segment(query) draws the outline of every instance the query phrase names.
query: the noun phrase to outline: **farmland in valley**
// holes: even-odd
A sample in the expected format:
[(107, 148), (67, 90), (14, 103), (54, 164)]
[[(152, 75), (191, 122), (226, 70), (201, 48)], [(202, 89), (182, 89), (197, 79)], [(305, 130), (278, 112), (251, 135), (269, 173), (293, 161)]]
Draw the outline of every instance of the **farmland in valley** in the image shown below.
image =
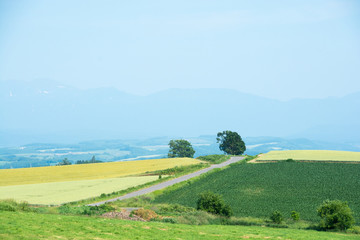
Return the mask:
[(200, 163), (201, 161), (189, 158), (175, 158), (171, 159), (157, 159), (122, 162), (114, 162), (76, 165), (58, 166), (33, 168), (13, 169), (6, 169), (0, 170), (0, 186), (20, 185), (29, 184), (70, 181), (87, 180), (114, 178), (140, 174), (150, 171), (162, 170), (163, 169), (172, 168), (176, 166), (182, 166), (196, 164)]
[(238, 164), (226, 169), (210, 174), (179, 188), (172, 191), (164, 192), (155, 199), (155, 203), (178, 203), (187, 206), (196, 207), (196, 202), (200, 193), (209, 190), (222, 195), (226, 203), (230, 204), (234, 212), (235, 216), (244, 217), (249, 216), (263, 218), (268, 218), (273, 211), (278, 210), (282, 212), (286, 218), (290, 218), (290, 212), (294, 210), (299, 212), (302, 219), (317, 222), (319, 218), (316, 213), (317, 207), (326, 199), (336, 199), (347, 201), (354, 214), (358, 225), (360, 222), (360, 164), (329, 163), (317, 162), (278, 162), (276, 163), (252, 164)]
[(266, 161), (268, 160), (272, 161), (292, 159), (295, 160), (318, 161), (330, 161), (349, 162), (353, 162), (355, 161), (360, 162), (360, 152), (341, 151), (319, 150), (289, 150), (285, 151), (271, 151), (265, 154), (261, 154), (257, 160), (262, 161)]
[(8, 198), (20, 201), (26, 201), (32, 204), (56, 205), (69, 202), (76, 201), (98, 196), (104, 193), (106, 194), (122, 190), (156, 180), (159, 176), (138, 176), (136, 177), (131, 177), (111, 178), (91, 180), (72, 181), (62, 182), (57, 182), (34, 184), (21, 185), (3, 186), (0, 187), (0, 198)]

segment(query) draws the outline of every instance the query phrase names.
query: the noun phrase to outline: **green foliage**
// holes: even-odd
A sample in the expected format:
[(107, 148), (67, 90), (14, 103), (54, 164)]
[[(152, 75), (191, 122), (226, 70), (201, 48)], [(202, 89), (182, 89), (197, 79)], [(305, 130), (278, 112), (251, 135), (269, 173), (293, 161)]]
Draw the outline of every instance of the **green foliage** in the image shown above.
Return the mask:
[(86, 206), (88, 205), (80, 206), (72, 206), (68, 204), (64, 204), (66, 205), (63, 205), (58, 208), (58, 212), (61, 214), (72, 215), (101, 215), (104, 213), (109, 212), (114, 210), (115, 208), (107, 204), (105, 204), (98, 206)]
[(145, 172), (148, 174), (161, 175), (175, 175), (182, 174), (195, 171), (202, 168), (207, 167), (207, 165), (202, 163), (200, 164), (196, 164), (184, 166), (175, 166), (175, 167), (162, 170), (158, 170), (149, 172)]
[(161, 204), (158, 208), (157, 213), (184, 213), (197, 211), (194, 208), (185, 206), (178, 204)]
[(221, 163), (230, 159), (230, 156), (223, 155), (217, 154), (213, 154), (215, 155), (200, 156), (196, 158), (203, 161), (206, 161), (212, 164), (217, 164)]
[(169, 158), (182, 157), (186, 157), (193, 158), (195, 152), (191, 144), (186, 140), (171, 140), (169, 143), (169, 151), (168, 156)]
[(305, 221), (318, 222), (318, 217), (315, 210), (322, 201), (327, 198), (347, 200), (351, 206), (357, 223), (360, 223), (360, 180), (360, 164), (326, 163), (311, 163), (297, 162), (295, 163), (280, 162), (276, 163), (256, 164), (243, 164), (230, 166), (229, 168), (206, 175), (189, 185), (185, 185), (181, 187), (157, 196), (154, 201), (156, 203), (176, 203), (187, 206), (196, 208), (197, 195), (205, 191), (212, 191), (222, 195), (225, 202), (230, 205), (234, 212), (234, 216), (239, 217), (246, 217), (269, 218), (268, 214), (275, 210), (279, 210), (283, 213), (289, 213), (295, 209), (301, 213), (301, 219)]
[(6, 199), (8, 200), (0, 200), (0, 211), (9, 211), (13, 212), (18, 211), (22, 211), (26, 212), (33, 211), (33, 208), (32, 210), (27, 202), (18, 202), (14, 200), (10, 199)]
[(80, 160), (76, 161), (76, 164), (87, 164), (96, 163), (100, 163), (103, 161), (97, 160), (96, 159), (94, 155), (91, 160)]
[(271, 214), (272, 215), (270, 217), (271, 221), (277, 224), (281, 224), (283, 220), (283, 216), (281, 212), (276, 210)]
[(208, 191), (209, 192), (205, 192), (201, 193), (199, 198), (197, 202), (197, 208), (198, 210), (202, 210), (210, 213), (224, 216), (229, 217), (233, 214), (232, 209), (227, 205), (224, 202), (221, 195)]
[(300, 219), (300, 213), (295, 211), (291, 211), (291, 215), (290, 213), (291, 218), (295, 221), (299, 221)]
[(62, 161), (57, 164), (57, 166), (69, 165), (73, 164), (66, 158), (65, 157)]
[(352, 212), (347, 203), (339, 200), (325, 200), (320, 206), (317, 210), (318, 214), (321, 218), (320, 225), (319, 223), (320, 228), (325, 229), (323, 230), (330, 229), (341, 230), (345, 230), (351, 227), (354, 223), (354, 219), (352, 215)]
[(226, 154), (235, 155), (239, 155), (243, 154), (246, 150), (246, 146), (241, 137), (237, 132), (227, 131), (222, 131), (224, 132), (219, 132), (217, 135), (217, 142), (220, 143), (219, 146), (220, 150), (225, 152)]

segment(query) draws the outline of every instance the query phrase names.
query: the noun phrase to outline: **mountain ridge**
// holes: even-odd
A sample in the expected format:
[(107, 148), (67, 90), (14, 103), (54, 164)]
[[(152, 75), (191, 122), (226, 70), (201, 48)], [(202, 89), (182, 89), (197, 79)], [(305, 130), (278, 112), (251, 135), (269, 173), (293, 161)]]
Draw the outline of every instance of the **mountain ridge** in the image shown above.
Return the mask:
[[(347, 95), (339, 98), (311, 99), (294, 99), (287, 101), (282, 101), (240, 92), (235, 90), (206, 88), (196, 89), (169, 89), (145, 96), (139, 96), (131, 94), (112, 88), (105, 88), (81, 90), (56, 83), (43, 81), (46, 86), (37, 83), (16, 81), (11, 85), (0, 82), (1, 135), (0, 144), (8, 141), (16, 142), (16, 138), (20, 139), (21, 132), (33, 135), (34, 142), (38, 136), (47, 134), (55, 140), (57, 136), (64, 135), (64, 141), (74, 138), (78, 141), (90, 139), (123, 138), (128, 138), (132, 136), (153, 137), (160, 136), (196, 136), (210, 134), (227, 129), (237, 131), (243, 136), (255, 136), (302, 137), (320, 140), (360, 141), (359, 133), (360, 125), (357, 120), (360, 116), (360, 110), (356, 107), (360, 102), (360, 92)], [(338, 129), (342, 135), (338, 140), (336, 135), (329, 134), (333, 129)], [(12, 132), (18, 132), (19, 136), (10, 136)]]

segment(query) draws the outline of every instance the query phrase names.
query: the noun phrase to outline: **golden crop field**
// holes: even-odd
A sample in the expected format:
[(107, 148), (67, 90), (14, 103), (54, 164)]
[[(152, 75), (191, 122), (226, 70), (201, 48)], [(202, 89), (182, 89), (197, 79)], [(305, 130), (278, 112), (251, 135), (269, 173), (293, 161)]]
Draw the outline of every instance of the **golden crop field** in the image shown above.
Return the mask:
[(174, 167), (201, 163), (201, 161), (190, 158), (170, 158), (168, 159), (160, 159), (144, 160), (121, 162), (116, 162), (100, 163), (75, 165), (59, 166), (30, 168), (14, 169), (4, 169), (0, 170), (0, 186), (20, 185), (41, 183), (58, 182), (84, 180), (88, 180), (112, 178), (122, 177), (144, 173), (150, 171), (160, 170)]
[(90, 180), (45, 183), (8, 186), (4, 186), (0, 187), (0, 199), (13, 199), (19, 201), (26, 201), (32, 204), (57, 205), (64, 203), (81, 200), (101, 195), (103, 193), (110, 193), (122, 190), (156, 180), (159, 176), (139, 176), (135, 177), (129, 177), (113, 178)]
[(289, 159), (298, 160), (325, 161), (330, 161), (349, 162), (360, 161), (360, 152), (339, 151), (323, 150), (288, 150), (286, 151), (271, 151), (268, 153), (260, 155), (256, 160), (264, 161), (267, 160), (285, 160)]

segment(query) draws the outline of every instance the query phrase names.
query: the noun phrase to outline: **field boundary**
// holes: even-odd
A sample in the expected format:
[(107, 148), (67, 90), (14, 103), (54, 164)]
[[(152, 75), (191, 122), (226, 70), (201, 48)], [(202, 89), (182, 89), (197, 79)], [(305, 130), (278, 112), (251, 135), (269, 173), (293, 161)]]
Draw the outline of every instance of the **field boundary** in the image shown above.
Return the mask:
[(209, 167), (177, 178), (164, 182), (133, 192), (126, 194), (122, 196), (104, 201), (99, 202), (91, 204), (88, 204), (88, 206), (99, 206), (109, 202), (113, 202), (118, 200), (122, 200), (150, 193), (173, 185), (190, 179), (198, 176), (211, 170), (218, 168), (222, 168), (231, 164), (235, 163), (244, 159), (246, 157), (231, 157), (229, 160), (219, 164), (215, 164)]
[[(347, 161), (329, 160), (298, 160), (292, 159), (293, 162), (300, 162), (317, 163), (337, 163), (354, 164), (360, 164), (360, 161)], [(248, 162), (251, 163), (269, 163), (284, 162), (288, 161), (287, 159), (279, 160), (260, 160), (254, 159)]]

